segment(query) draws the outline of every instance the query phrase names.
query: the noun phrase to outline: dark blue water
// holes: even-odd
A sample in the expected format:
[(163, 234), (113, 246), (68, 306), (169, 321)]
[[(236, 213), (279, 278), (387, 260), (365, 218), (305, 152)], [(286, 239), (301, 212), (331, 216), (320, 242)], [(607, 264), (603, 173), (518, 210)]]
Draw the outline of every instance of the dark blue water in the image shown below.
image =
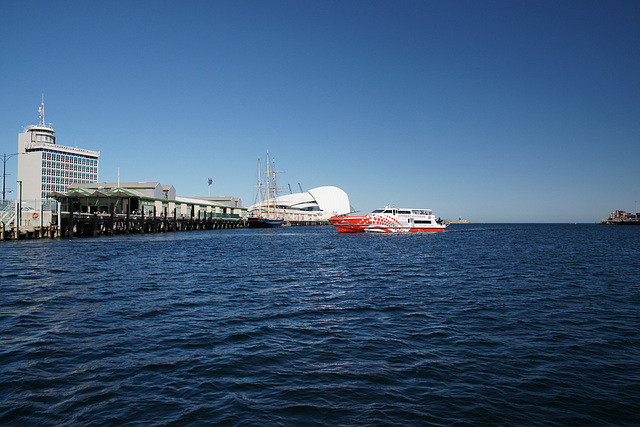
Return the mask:
[(226, 230), (46, 241), (3, 242), (0, 246), (0, 424), (40, 425), (201, 424), (254, 425), (430, 425), (474, 424), (569, 425), (634, 424), (640, 422), (640, 228), (588, 225), (453, 225), (447, 233), (410, 235), (338, 235), (332, 227), (285, 228), (278, 230)]

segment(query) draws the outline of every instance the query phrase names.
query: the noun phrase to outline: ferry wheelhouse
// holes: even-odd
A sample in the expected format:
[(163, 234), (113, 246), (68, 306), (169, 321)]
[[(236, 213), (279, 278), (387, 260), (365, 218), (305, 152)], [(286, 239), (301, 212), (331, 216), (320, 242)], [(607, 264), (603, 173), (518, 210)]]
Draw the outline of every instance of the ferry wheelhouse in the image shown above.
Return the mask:
[(373, 232), (373, 233), (394, 232), (440, 232), (445, 230), (448, 225), (441, 220), (436, 218), (430, 209), (398, 209), (387, 206), (383, 209), (377, 209), (367, 215), (361, 216), (335, 216), (329, 219), (332, 224), (339, 232), (348, 233)]

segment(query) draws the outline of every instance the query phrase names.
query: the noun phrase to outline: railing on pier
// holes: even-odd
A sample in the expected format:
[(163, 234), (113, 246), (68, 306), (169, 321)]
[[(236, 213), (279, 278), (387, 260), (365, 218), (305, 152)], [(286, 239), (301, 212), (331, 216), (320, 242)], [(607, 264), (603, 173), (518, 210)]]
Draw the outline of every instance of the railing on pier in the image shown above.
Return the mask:
[(0, 225), (7, 225), (15, 223), (16, 213), (16, 209), (14, 201), (10, 201), (4, 200), (0, 205)]
[(24, 237), (54, 237), (57, 228), (59, 213), (59, 202), (49, 199), (26, 199), (21, 201), (7, 200), (3, 201), (0, 207), (0, 240), (11, 239), (16, 239)]

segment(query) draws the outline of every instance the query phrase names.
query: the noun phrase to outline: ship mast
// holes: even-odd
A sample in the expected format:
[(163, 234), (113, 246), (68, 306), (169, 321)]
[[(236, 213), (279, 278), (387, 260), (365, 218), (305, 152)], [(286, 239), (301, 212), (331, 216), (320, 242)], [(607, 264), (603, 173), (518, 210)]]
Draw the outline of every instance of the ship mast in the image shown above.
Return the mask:
[(269, 217), (271, 217), (271, 211), (273, 215), (272, 219), (277, 219), (277, 204), (276, 199), (278, 190), (282, 190), (276, 186), (276, 174), (285, 172), (283, 171), (277, 171), (275, 167), (275, 161), (271, 161), (269, 156), (269, 152), (267, 150), (267, 157), (266, 161), (267, 173), (266, 171), (267, 179), (267, 211)]
[[(266, 191), (267, 199), (267, 218), (272, 219), (276, 219), (275, 208), (275, 201), (272, 195), (272, 190), (275, 196), (275, 190), (272, 186), (272, 177), (270, 167), (270, 161), (269, 152), (267, 151), (266, 161), (267, 187), (267, 193)], [(273, 206), (273, 218), (271, 214), (272, 213), (271, 209)]]
[(258, 182), (257, 197), (257, 201), (256, 205), (258, 208), (258, 212), (261, 213), (262, 209), (262, 192), (263, 190), (261, 176), (261, 161), (259, 156), (258, 158)]

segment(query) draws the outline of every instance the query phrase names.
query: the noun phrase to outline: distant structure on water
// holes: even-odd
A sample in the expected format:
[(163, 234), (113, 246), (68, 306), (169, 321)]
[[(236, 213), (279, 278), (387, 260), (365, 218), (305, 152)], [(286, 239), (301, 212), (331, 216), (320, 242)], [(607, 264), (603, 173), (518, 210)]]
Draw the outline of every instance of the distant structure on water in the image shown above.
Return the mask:
[(463, 219), (460, 216), (458, 220), (450, 221), (447, 223), (452, 224), (471, 224), (471, 222), (467, 220)]
[(640, 225), (640, 215), (636, 212), (635, 214), (631, 214), (621, 210), (616, 210), (615, 212), (611, 213), (609, 217), (605, 220), (600, 221), (599, 224), (604, 225)]

